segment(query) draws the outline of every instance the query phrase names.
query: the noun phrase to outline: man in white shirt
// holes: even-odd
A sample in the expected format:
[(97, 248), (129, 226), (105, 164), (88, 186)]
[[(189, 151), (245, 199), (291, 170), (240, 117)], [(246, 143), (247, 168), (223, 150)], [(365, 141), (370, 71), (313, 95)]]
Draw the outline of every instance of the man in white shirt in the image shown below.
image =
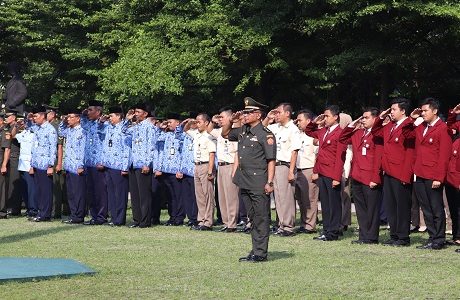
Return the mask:
[(288, 103), (280, 103), (274, 110), (270, 111), (267, 117), (264, 121), (264, 125), (274, 121), (276, 123), (266, 126), (275, 136), (277, 144), (276, 162), (274, 182), (274, 190), (276, 211), (279, 219), (279, 228), (275, 234), (282, 236), (290, 236), (294, 235), (295, 217), (296, 209), (294, 197), (295, 187), (295, 170), (298, 152), (301, 147), (300, 131), (291, 119), (292, 113), (292, 106)]
[(308, 110), (302, 110), (298, 112), (296, 122), (298, 127), (301, 132), (300, 136), (301, 142), (301, 147), (298, 153), (296, 165), (297, 169), (297, 174), (295, 190), (295, 198), (298, 202), (300, 213), (300, 217), (301, 223), (297, 233), (304, 233), (311, 234), (316, 232), (316, 225), (318, 209), (318, 187), (311, 179), (318, 149), (318, 148), (314, 143), (314, 138), (307, 136), (304, 132), (307, 125), (312, 121), (314, 117), (312, 112)]

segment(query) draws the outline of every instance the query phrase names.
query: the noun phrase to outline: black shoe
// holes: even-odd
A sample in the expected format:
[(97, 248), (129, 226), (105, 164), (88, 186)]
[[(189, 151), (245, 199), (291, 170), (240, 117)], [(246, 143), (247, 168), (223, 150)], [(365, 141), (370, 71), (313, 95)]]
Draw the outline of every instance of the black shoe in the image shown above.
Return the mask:
[(460, 253), (460, 248), (458, 249), (455, 250), (456, 253)]
[(317, 233), (317, 231), (315, 230), (310, 230), (303, 227), (299, 227), (296, 232), (296, 233), (311, 234)]
[(395, 241), (392, 245), (392, 246), (397, 247), (406, 247), (410, 246), (410, 241), (400, 240)]
[(348, 225), (344, 225), (342, 229), (342, 232), (346, 232), (348, 229)]
[(241, 262), (251, 262), (255, 263), (268, 261), (266, 257), (264, 257), (256, 255), (248, 255), (247, 257), (243, 257), (238, 260)]
[(139, 223), (138, 228), (150, 228), (151, 226), (151, 224), (140, 224)]
[(225, 226), (223, 227), (217, 231), (221, 232), (226, 232), (228, 228), (229, 227)]
[(245, 226), (246, 224), (247, 223), (243, 221), (239, 221), (241, 222), (238, 222), (237, 226)]
[(278, 232), (279, 228), (278, 226), (272, 226), (271, 229), (271, 233), (273, 233), (274, 235), (274, 233)]
[(393, 239), (391, 239), (384, 241), (382, 244), (382, 245), (387, 246), (393, 246), (394, 243), (397, 242), (397, 241)]
[(62, 223), (72, 225), (81, 224), (84, 222), (80, 221), (76, 221), (71, 219), (67, 220), (63, 220)]
[(233, 233), (237, 231), (237, 228), (227, 228), (226, 231), (226, 233)]
[(415, 227), (410, 226), (413, 228), (410, 229), (410, 233), (417, 233), (420, 227), (418, 226), (413, 226)]
[(132, 223), (127, 227), (131, 228), (135, 228), (139, 227), (139, 224), (137, 223)]
[(186, 223), (187, 224), (185, 225), (190, 227), (196, 225), (196, 221), (189, 221)]
[(440, 250), (444, 248), (445, 246), (444, 244), (434, 243), (428, 243), (426, 244), (421, 246), (417, 246), (416, 249), (420, 249), (433, 250)]
[(174, 222), (173, 226), (182, 226), (185, 224), (182, 222)]
[(253, 256), (252, 252), (247, 255), (249, 256), (241, 257), (239, 258), (239, 262), (248, 262), (252, 260), (252, 256)]
[(97, 222), (96, 220), (92, 219), (91, 220), (83, 222), (83, 225), (88, 225), (92, 226), (95, 225), (101, 225), (106, 222), (100, 223), (102, 222)]
[[(6, 215), (0, 215), (0, 219), (6, 219), (9, 217)], [(35, 218), (33, 216), (30, 218)]]
[(170, 220), (168, 220), (165, 224), (164, 222), (164, 226), (174, 226), (174, 222)]
[(206, 226), (203, 225), (199, 226), (198, 230), (201, 231), (211, 231), (212, 229), (213, 228)]
[(313, 238), (313, 240), (324, 241), (326, 238), (326, 236), (322, 234), (323, 235), (318, 236)]
[(277, 235), (284, 237), (291, 237), (295, 235), (295, 233), (294, 232), (286, 231), (282, 230), (284, 231), (279, 232), (279, 234)]
[(36, 217), (31, 220), (33, 222), (51, 222), (51, 219), (50, 218), (46, 218)]
[(251, 227), (246, 226), (240, 231), (247, 234), (250, 234), (252, 229)]

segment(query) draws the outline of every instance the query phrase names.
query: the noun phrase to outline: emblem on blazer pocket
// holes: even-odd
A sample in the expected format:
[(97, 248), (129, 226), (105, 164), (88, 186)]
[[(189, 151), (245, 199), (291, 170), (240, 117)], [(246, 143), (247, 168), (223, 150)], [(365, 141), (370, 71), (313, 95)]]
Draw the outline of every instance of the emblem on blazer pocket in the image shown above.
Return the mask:
[(329, 140), (327, 140), (327, 144), (331, 144), (331, 141)]
[(431, 137), (429, 140), (430, 145), (431, 144), (433, 144), (433, 139)]
[(399, 140), (399, 138), (397, 136), (395, 139), (395, 142), (398, 142)]

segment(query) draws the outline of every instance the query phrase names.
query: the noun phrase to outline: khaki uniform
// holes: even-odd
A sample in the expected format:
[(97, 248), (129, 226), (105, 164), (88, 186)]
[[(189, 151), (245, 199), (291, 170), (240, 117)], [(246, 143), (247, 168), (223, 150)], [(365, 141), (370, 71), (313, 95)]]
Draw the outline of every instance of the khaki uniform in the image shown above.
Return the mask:
[[(4, 175), (0, 173), (0, 218), (7, 218), (7, 193), (8, 179), (7, 174)], [(0, 139), (0, 166), (3, 162), (5, 149), (10, 149), (11, 145), (11, 136), (10, 132), (7, 127), (4, 126), (0, 128), (1, 132)]]
[(276, 147), (277, 151), (276, 158), (276, 164), (274, 182), (274, 187), (275, 205), (279, 220), (279, 232), (286, 231), (292, 233), (295, 225), (295, 217), (296, 209), (294, 197), (295, 189), (295, 182), (289, 182), (288, 179), (289, 169), (292, 152), (300, 149), (301, 147), (300, 131), (291, 119), (286, 125), (276, 124), (269, 125), (268, 129), (274, 133), (276, 141)]
[(209, 163), (214, 164), (214, 161), (209, 161), (209, 155), (216, 152), (216, 139), (211, 135), (205, 131), (201, 132), (194, 130), (190, 130), (187, 132), (193, 139), (195, 169), (194, 174), (195, 194), (197, 203), (198, 211), (197, 221), (199, 226), (211, 227), (213, 224), (213, 219), (215, 204), (214, 185), (212, 181), (208, 180), (208, 167)]
[(311, 179), (318, 149), (318, 147), (313, 144), (314, 139), (308, 136), (304, 133), (301, 133), (301, 148), (299, 149), (296, 166), (297, 168), (297, 173), (295, 193), (295, 198), (298, 202), (300, 213), (300, 218), (301, 222), (300, 226), (311, 231), (316, 231), (316, 224), (318, 209), (318, 194), (319, 192), (318, 187)]
[(227, 139), (223, 138), (221, 134), (222, 130), (220, 129), (215, 129), (211, 131), (211, 135), (217, 140), (217, 151), (216, 153), (218, 161), (217, 186), (218, 187), (219, 203), (223, 223), (228, 228), (235, 228), (238, 220), (239, 204), (239, 189), (232, 181), (232, 176), (233, 166), (238, 147), (237, 142), (232, 142)]

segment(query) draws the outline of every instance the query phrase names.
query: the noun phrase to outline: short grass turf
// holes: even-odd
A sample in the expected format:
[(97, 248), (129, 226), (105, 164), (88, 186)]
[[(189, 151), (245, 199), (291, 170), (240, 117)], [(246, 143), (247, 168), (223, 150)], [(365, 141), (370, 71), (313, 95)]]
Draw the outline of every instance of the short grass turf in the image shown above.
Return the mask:
[[(455, 246), (439, 251), (418, 250), (414, 247), (426, 241), (427, 235), (419, 233), (412, 235), (412, 247), (396, 248), (379, 245), (352, 245), (351, 241), (357, 238), (355, 218), (350, 230), (338, 242), (320, 242), (312, 240), (313, 236), (304, 234), (291, 237), (270, 236), (269, 261), (264, 263), (239, 263), (238, 258), (246, 255), (250, 249), (250, 236), (242, 233), (202, 232), (192, 231), (187, 227), (170, 227), (160, 226), (144, 229), (122, 227), (67, 225), (57, 221), (46, 223), (33, 223), (21, 218), (13, 218), (0, 221), (0, 257), (15, 257), (72, 258), (84, 263), (97, 272), (95, 276), (77, 276), (72, 278), (43, 280), (32, 282), (6, 282), (1, 284), (1, 299), (316, 299), (346, 298), (413, 299), (458, 299), (460, 295), (460, 254), (454, 252)], [(381, 241), (388, 237), (387, 230), (381, 230)], [(163, 214), (162, 219), (166, 220), (167, 216)]]

